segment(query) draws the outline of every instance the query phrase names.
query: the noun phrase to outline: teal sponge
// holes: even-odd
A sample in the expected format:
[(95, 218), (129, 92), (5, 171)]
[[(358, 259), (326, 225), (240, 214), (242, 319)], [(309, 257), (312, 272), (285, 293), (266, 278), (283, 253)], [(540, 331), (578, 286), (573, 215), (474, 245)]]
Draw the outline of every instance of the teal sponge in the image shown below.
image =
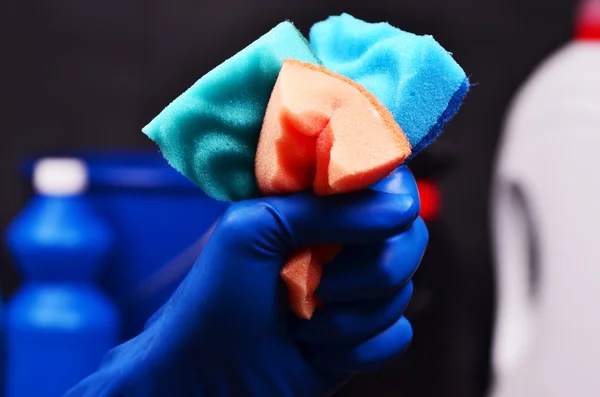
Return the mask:
[(458, 109), (470, 86), (466, 74), (448, 52), (430, 36), (420, 36), (400, 30), (386, 23), (369, 23), (355, 18), (348, 14), (343, 14), (315, 24), (310, 31), (310, 43), (314, 53), (328, 69), (341, 74), (361, 84), (377, 97), (390, 111), (411, 142), (412, 157), (433, 141), (442, 130), (444, 124), (451, 119)]
[(284, 60), (290, 58), (309, 63), (320, 64), (303, 35), (289, 22), (283, 22), (238, 53), (205, 75), (169, 105), (143, 129), (144, 133), (157, 143), (163, 155), (173, 167), (200, 186), (205, 193), (216, 199), (226, 201), (238, 201), (259, 196), (254, 170), (255, 155), (263, 119), (271, 93)]

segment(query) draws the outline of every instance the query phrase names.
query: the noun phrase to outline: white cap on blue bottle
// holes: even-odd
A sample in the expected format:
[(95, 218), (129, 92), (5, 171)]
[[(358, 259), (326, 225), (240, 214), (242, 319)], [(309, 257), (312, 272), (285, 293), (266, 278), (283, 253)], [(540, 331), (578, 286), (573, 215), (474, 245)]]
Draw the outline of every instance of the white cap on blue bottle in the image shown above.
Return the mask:
[(86, 165), (82, 160), (74, 158), (44, 158), (39, 160), (35, 163), (33, 175), (33, 185), (36, 193), (44, 195), (57, 196), (68, 196), (82, 194), (87, 190), (88, 184), (88, 173)]

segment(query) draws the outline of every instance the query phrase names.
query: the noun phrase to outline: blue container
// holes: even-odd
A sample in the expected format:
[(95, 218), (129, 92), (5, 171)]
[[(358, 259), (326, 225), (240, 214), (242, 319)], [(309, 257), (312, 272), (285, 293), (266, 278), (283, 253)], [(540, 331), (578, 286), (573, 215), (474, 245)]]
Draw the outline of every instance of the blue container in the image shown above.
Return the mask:
[(107, 351), (117, 344), (117, 313), (113, 305), (102, 292), (92, 285), (56, 284), (26, 284), (11, 299), (7, 324), (8, 358), (6, 389), (6, 397), (36, 396), (41, 397), (59, 397), (81, 380), (96, 370)]
[(194, 263), (207, 236), (207, 232), (229, 205), (209, 198), (194, 184), (167, 164), (160, 153), (132, 152), (88, 154), (80, 156), (87, 164), (91, 183), (88, 197), (110, 226), (115, 237), (111, 256), (101, 273), (101, 283), (118, 306), (122, 316), (123, 329), (122, 340), (130, 338), (140, 332), (148, 318), (169, 298)]
[(110, 229), (97, 214), (84, 196), (50, 196), (36, 195), (10, 226), (7, 233), (7, 244), (26, 281), (12, 297), (6, 308), (6, 340), (7, 362), (6, 397), (59, 397), (75, 384), (98, 367), (104, 354), (117, 343), (118, 329), (118, 313), (110, 299), (92, 283), (95, 275), (104, 262), (111, 243)]

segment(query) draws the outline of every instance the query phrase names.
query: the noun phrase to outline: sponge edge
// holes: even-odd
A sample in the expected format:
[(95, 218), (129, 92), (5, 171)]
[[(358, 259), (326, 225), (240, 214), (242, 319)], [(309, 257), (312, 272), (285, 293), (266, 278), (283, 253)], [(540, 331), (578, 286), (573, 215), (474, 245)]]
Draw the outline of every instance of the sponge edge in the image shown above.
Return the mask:
[(469, 80), (465, 79), (459, 88), (454, 94), (450, 100), (447, 107), (439, 118), (436, 124), (434, 125), (423, 139), (417, 143), (413, 149), (413, 154), (406, 160), (411, 160), (416, 154), (420, 152), (428, 146), (443, 132), (443, 128), (456, 114), (460, 108), (464, 99), (468, 93), (470, 86)]
[(442, 130), (443, 124), (452, 117), (460, 105), (469, 88), (468, 80), (464, 72), (448, 52), (430, 36), (420, 36), (400, 30), (386, 23), (369, 23), (355, 18), (348, 14), (342, 14), (318, 23), (311, 28), (309, 39), (314, 52), (328, 69), (339, 73), (361, 84), (376, 96), (390, 111), (409, 139), (413, 152), (413, 156), (434, 140)]
[(264, 114), (273, 88), (284, 60), (290, 58), (309, 63), (321, 64), (312, 52), (308, 42), (292, 23), (286, 21), (281, 23), (241, 51), (205, 75), (170, 104), (142, 130), (151, 139), (155, 141), (170, 165), (200, 186), (206, 194), (218, 200), (229, 201), (238, 201), (259, 196), (254, 170), (255, 156)]

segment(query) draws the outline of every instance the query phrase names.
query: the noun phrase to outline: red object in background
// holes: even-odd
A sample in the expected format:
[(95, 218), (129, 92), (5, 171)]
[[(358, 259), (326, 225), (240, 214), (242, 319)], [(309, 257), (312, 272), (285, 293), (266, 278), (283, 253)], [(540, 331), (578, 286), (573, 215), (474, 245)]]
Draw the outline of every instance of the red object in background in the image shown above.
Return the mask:
[(435, 220), (439, 215), (441, 208), (441, 193), (436, 183), (428, 180), (418, 180), (417, 183), (421, 204), (421, 208), (420, 215), (425, 222)]
[(600, 0), (583, 0), (578, 10), (575, 28), (575, 36), (576, 40), (595, 40), (600, 41)]

